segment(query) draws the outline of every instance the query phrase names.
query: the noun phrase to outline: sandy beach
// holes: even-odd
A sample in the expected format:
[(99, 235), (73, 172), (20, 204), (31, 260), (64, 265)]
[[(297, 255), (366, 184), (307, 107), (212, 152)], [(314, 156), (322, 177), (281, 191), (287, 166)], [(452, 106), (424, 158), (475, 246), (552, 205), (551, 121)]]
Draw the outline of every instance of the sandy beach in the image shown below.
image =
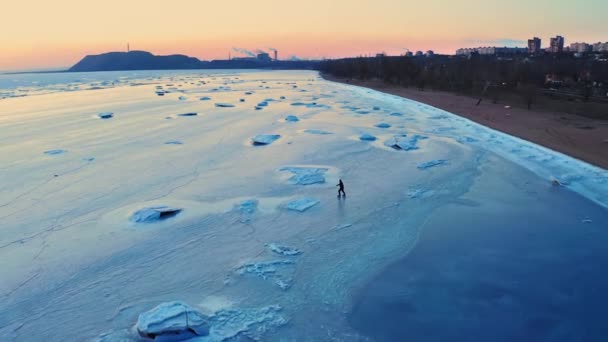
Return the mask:
[(365, 87), (425, 103), (461, 116), (486, 126), (538, 144), (574, 157), (608, 170), (608, 121), (599, 120), (562, 112), (535, 110), (529, 110), (505, 103), (493, 104), (491, 100), (484, 99), (480, 105), (476, 107), (477, 99), (471, 97), (445, 92), (428, 90), (420, 91), (412, 87), (408, 88), (388, 85), (379, 80), (363, 81), (339, 78), (327, 75), (322, 75), (326, 79), (332, 81)]

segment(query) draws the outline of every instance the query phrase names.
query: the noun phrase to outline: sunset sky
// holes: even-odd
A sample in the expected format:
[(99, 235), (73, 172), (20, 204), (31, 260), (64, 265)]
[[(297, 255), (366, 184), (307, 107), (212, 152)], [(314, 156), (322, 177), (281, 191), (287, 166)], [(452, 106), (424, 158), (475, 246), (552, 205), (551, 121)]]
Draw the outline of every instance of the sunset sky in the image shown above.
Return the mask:
[(125, 50), (128, 41), (132, 50), (145, 50), (157, 54), (185, 54), (206, 60), (226, 58), (233, 46), (250, 50), (277, 48), (281, 59), (296, 56), (303, 58), (338, 57), (371, 54), (384, 51), (390, 54), (400, 54), (406, 50), (434, 50), (441, 53), (453, 53), (456, 48), (490, 45), (525, 45), (525, 39), (538, 35), (547, 47), (549, 37), (559, 34), (566, 36), (566, 44), (577, 41), (595, 42), (608, 40), (607, 16), (608, 0), (512, 0), (508, 1), (478, 0), (445, 1), (433, 0), (418, 1), (398, 0), (245, 0), (216, 1), (200, 0), (163, 1), (117, 0), (92, 1), (72, 0), (5, 0), (1, 6), (0, 35), (0, 70), (63, 67), (72, 65), (85, 55)]

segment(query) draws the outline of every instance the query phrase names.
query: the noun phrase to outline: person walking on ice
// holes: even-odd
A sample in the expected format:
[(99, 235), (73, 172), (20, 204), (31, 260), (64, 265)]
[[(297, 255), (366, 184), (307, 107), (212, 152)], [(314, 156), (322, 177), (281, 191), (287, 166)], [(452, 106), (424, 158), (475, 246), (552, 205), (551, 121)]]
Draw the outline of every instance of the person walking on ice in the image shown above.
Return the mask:
[(339, 178), (339, 182), (336, 186), (340, 187), (339, 188), (338, 192), (338, 196), (339, 198), (341, 194), (345, 197), (346, 195), (344, 189), (344, 184), (342, 180), (340, 179)]

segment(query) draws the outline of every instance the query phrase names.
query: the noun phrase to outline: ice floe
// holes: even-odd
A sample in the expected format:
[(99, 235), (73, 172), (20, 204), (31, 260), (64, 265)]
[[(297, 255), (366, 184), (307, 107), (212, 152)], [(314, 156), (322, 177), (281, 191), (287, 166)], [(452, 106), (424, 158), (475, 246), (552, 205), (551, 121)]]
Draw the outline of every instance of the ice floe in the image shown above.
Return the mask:
[(115, 115), (111, 112), (101, 112), (103, 113), (98, 113), (97, 117), (98, 116), (101, 119), (109, 119), (113, 117)]
[(277, 134), (260, 134), (262, 135), (257, 135), (251, 139), (253, 145), (268, 145), (279, 139), (281, 136)]
[(303, 212), (315, 206), (320, 203), (320, 201), (316, 199), (312, 198), (302, 198), (294, 200), (293, 200), (287, 203), (285, 206), (286, 209), (294, 211)]
[(234, 104), (226, 103), (215, 103), (215, 107), (226, 108), (235, 107), (235, 105)]
[(374, 136), (370, 134), (361, 134), (363, 135), (359, 136), (359, 139), (363, 141), (375, 141), (377, 138)]
[(197, 116), (198, 114), (194, 112), (191, 112), (187, 113), (177, 114), (177, 116), (186, 117), (188, 117)]
[(62, 154), (67, 153), (67, 150), (59, 149), (54, 149), (52, 150), (44, 151), (43, 153), (47, 155), (58, 155)]
[(183, 210), (181, 208), (177, 208), (166, 206), (154, 206), (140, 209), (133, 213), (130, 219), (132, 222), (141, 223), (151, 223), (156, 222), (170, 218), (175, 216)]
[(282, 245), (275, 243), (268, 243), (267, 246), (269, 250), (276, 254), (287, 256), (295, 256), (301, 254), (301, 251), (296, 248)]
[(173, 301), (160, 304), (152, 309), (139, 315), (135, 328), (140, 336), (155, 339), (158, 337), (170, 336), (176, 340), (180, 337), (185, 338), (200, 336), (207, 336), (209, 333), (209, 318), (197, 310), (185, 303), (178, 301)]
[(326, 182), (325, 174), (328, 170), (327, 168), (309, 167), (283, 167), (278, 170), (283, 171), (292, 172), (293, 176), (289, 178), (290, 184), (304, 185), (321, 184)]
[(167, 141), (163, 144), (170, 145), (182, 145), (183, 143), (182, 141), (176, 140), (171, 140)]
[(409, 136), (405, 135), (397, 135), (391, 138), (386, 140), (384, 143), (385, 146), (390, 147), (396, 150), (408, 151), (415, 150), (419, 148), (417, 145), (420, 140), (428, 139), (426, 136), (418, 135)]
[(285, 121), (290, 122), (298, 122), (299, 120), (299, 118), (297, 116), (293, 115), (289, 115), (285, 117)]
[(333, 132), (317, 129), (308, 129), (303, 131), (310, 134), (323, 135), (328, 135), (333, 134)]
[(419, 164), (417, 167), (419, 169), (423, 170), (438, 166), (445, 165), (449, 162), (446, 160), (438, 159), (440, 160), (434, 160)]
[(391, 126), (390, 124), (386, 123), (378, 123), (380, 124), (376, 124), (375, 127), (380, 128), (390, 128)]

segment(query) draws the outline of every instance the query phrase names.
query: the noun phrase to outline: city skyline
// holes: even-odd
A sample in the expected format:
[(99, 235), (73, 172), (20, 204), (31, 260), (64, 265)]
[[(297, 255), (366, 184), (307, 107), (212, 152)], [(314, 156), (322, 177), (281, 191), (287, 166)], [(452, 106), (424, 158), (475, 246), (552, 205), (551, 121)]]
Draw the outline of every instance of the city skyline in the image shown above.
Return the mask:
[(183, 54), (206, 60), (225, 59), (234, 47), (250, 50), (277, 48), (283, 60), (295, 56), (302, 58), (334, 58), (382, 53), (393, 55), (405, 53), (406, 49), (452, 54), (459, 48), (483, 46), (526, 46), (529, 37), (541, 37), (545, 49), (550, 38), (559, 35), (567, 38), (566, 45), (576, 42), (594, 43), (608, 41), (608, 34), (603, 27), (602, 13), (608, 12), (608, 3), (597, 0), (588, 0), (581, 3), (542, 0), (531, 4), (521, 0), (509, 2), (470, 0), (455, 4), (432, 1), (422, 3), (392, 0), (358, 1), (337, 0), (327, 4), (320, 0), (287, 4), (283, 1), (269, 0), (241, 3), (238, 12), (233, 11), (234, 3), (219, 3), (203, 1), (182, 1), (179, 6), (170, 6), (165, 3), (132, 1), (128, 3), (112, 0), (96, 5), (85, 5), (73, 0), (59, 0), (52, 3), (39, 4), (31, 1), (9, 2), (7, 13), (14, 13), (0, 23), (0, 30), (10, 33), (0, 37), (0, 70), (8, 71), (41, 68), (56, 68), (70, 66), (86, 55), (125, 50), (129, 42), (132, 50), (146, 50), (158, 55)]

